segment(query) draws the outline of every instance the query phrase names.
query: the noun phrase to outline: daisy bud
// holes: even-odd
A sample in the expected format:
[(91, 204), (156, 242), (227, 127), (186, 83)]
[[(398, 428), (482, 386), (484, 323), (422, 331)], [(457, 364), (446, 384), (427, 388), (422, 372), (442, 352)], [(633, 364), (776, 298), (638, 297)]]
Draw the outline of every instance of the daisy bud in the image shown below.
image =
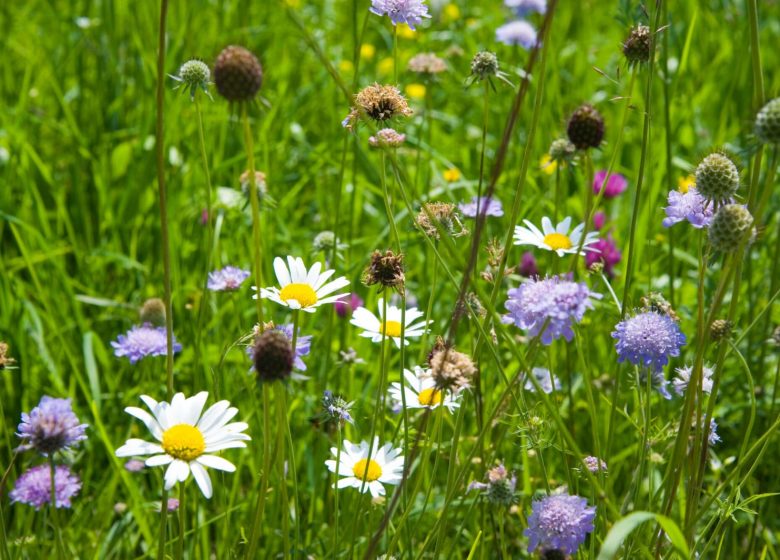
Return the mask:
[(780, 143), (780, 96), (766, 103), (757, 114), (754, 129), (756, 135), (761, 142), (768, 144), (776, 144)]
[(628, 36), (623, 44), (623, 53), (626, 58), (629, 65), (631, 66), (648, 62), (650, 60), (651, 40), (650, 28), (645, 25), (637, 25), (631, 29)]
[(696, 190), (709, 202), (714, 202), (716, 206), (728, 203), (739, 188), (739, 173), (735, 164), (725, 155), (717, 151), (705, 157), (697, 167), (695, 173)]
[(585, 104), (574, 111), (569, 120), (567, 127), (567, 135), (572, 144), (579, 150), (585, 150), (589, 148), (598, 148), (603, 140), (605, 130), (605, 126), (603, 118), (599, 112), (590, 104)]
[(159, 298), (153, 298), (146, 300), (140, 310), (140, 320), (142, 324), (149, 324), (156, 327), (164, 326), (166, 322), (166, 312), (165, 303)]
[(252, 357), (255, 371), (260, 382), (272, 382), (276, 380), (286, 380), (291, 374), (293, 369), (295, 357), (289, 338), (279, 330), (274, 329), (264, 331), (255, 338), (252, 350)]
[(491, 77), (497, 75), (499, 66), (497, 57), (495, 53), (488, 51), (483, 51), (476, 53), (471, 62), (471, 74), (480, 80), (483, 80)]
[(370, 263), (363, 273), (362, 278), (363, 283), (369, 286), (377, 284), (387, 288), (393, 288), (403, 293), (405, 280), (403, 261), (404, 254), (396, 254), (389, 250), (384, 253), (375, 250), (372, 254)]
[(736, 204), (727, 204), (719, 209), (714, 216), (709, 229), (709, 241), (714, 249), (725, 253), (736, 250), (745, 237), (752, 230), (754, 221), (753, 217), (745, 206)]
[(244, 47), (231, 45), (222, 50), (218, 56), (214, 66), (214, 80), (218, 93), (231, 102), (237, 102), (252, 101), (262, 85), (263, 75), (262, 67), (257, 57)]
[(710, 326), (710, 337), (713, 341), (718, 342), (728, 338), (730, 336), (733, 326), (732, 322), (724, 319), (715, 319)]

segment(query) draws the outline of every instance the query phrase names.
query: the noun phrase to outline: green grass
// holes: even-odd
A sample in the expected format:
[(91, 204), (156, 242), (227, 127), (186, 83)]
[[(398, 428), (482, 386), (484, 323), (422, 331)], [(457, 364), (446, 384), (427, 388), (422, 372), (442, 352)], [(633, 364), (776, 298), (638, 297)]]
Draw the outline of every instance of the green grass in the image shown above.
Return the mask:
[[(144, 299), (163, 296), (163, 269), (154, 146), (158, 3), (32, 1), (0, 3), (0, 145), (7, 156), (0, 160), (0, 337), (17, 366), (0, 371), (0, 472), (12, 463), (19, 415), (35, 406), (43, 394), (71, 398), (90, 438), (62, 460), (77, 470), (85, 485), (69, 510), (58, 510), (68, 558), (133, 558), (156, 554), (162, 470), (128, 473), (113, 452), (129, 437), (148, 437), (142, 424), (122, 411), (139, 403), (139, 394), (166, 397), (165, 359), (150, 357), (134, 365), (115, 357), (109, 343), (135, 323)], [(695, 488), (688, 485), (689, 464), (672, 455), (684, 399), (664, 400), (633, 383), (634, 369), (617, 363), (611, 331), (621, 316), (599, 275), (577, 274), (604, 297), (579, 325), (573, 343), (534, 344), (517, 328), (493, 322), (498, 342), (477, 343), (480, 323), (468, 317), (452, 335), (458, 349), (480, 364), (483, 420), (496, 419), (481, 433), (474, 390), (463, 395), (461, 416), (410, 410), (407, 435), (399, 414), (387, 413), (379, 439), (409, 451), (418, 443), (417, 459), (372, 556), (392, 550), (398, 558), (530, 558), (524, 533), (532, 499), (564, 484), (598, 507), (596, 529), (576, 557), (596, 558), (611, 527), (632, 510), (664, 514), (680, 529), (684, 544), (707, 558), (778, 558), (778, 514), (775, 431), (778, 352), (768, 340), (780, 314), (771, 299), (778, 289), (778, 199), (770, 195), (743, 263), (732, 348), (709, 345), (703, 362), (723, 366), (714, 409), (723, 442), (708, 450), (704, 478)], [(165, 72), (173, 75), (188, 58), (199, 57), (211, 65), (223, 46), (240, 43), (256, 53), (264, 66), (263, 98), (250, 109), (256, 169), (264, 171), (274, 205), (261, 211), (264, 285), (273, 285), (273, 256), (297, 255), (309, 264), (326, 257), (311, 247), (317, 233), (335, 228), (346, 247), (332, 264), (373, 311), (380, 293), (359, 283), (372, 251), (395, 247), (383, 198), (381, 156), (367, 145), (373, 126), (363, 125), (353, 137), (340, 126), (351, 102), (312, 47), (314, 43), (347, 90), (393, 81), (393, 29), (388, 19), (368, 14), (369, 1), (234, 2), (172, 1), (169, 9)], [(747, 2), (671, 2), (659, 38), (668, 39), (670, 129), (664, 125), (663, 53), (659, 52), (654, 75), (639, 69), (615, 170), (627, 176), (630, 188), (621, 197), (600, 203), (623, 255), (611, 287), (622, 297), (630, 226), (641, 153), (646, 83), (651, 79), (647, 159), (636, 227), (635, 264), (626, 309), (639, 308), (641, 295), (657, 290), (673, 301), (689, 343), (665, 374), (696, 359), (700, 279), (707, 313), (725, 268), (715, 255), (699, 277), (699, 232), (686, 225), (662, 228), (667, 193), (714, 147), (727, 148), (742, 172), (744, 198), (759, 146), (752, 134), (756, 103)], [(174, 333), (185, 349), (174, 360), (175, 390), (231, 400), (253, 439), (248, 448), (223, 453), (238, 468), (235, 474), (212, 473), (214, 497), (207, 501), (188, 480), (184, 556), (228, 558), (244, 555), (264, 468), (263, 397), (240, 341), (257, 321), (248, 281), (237, 294), (203, 293), (209, 250), (201, 215), (207, 201), (194, 104), (166, 79), (164, 113)], [(558, 3), (551, 30), (534, 142), (528, 143), (541, 67), (537, 61), (495, 190), (507, 214), (486, 221), (471, 287), (494, 319), (520, 276), (503, 278), (495, 306), (489, 305), (493, 285), (478, 275), (487, 265), (486, 241), (506, 237), (526, 149), (529, 157), (518, 218), (537, 222), (554, 212), (583, 220), (587, 188), (583, 164), (562, 173), (564, 197), (556, 209), (553, 176), (538, 165), (553, 140), (564, 134), (567, 116), (584, 101), (594, 103), (607, 121), (605, 143), (592, 154), (595, 169), (607, 168), (619, 133), (630, 73), (619, 48), (630, 25), (646, 19), (637, 3), (592, 1)], [(301, 317), (300, 333), (314, 335), (306, 381), (290, 381), (285, 392), (296, 478), (288, 477), (286, 505), (276, 471), (270, 475), (258, 557), (276, 557), (289, 539), (294, 557), (363, 557), (393, 498), (374, 505), (352, 488), (335, 492), (325, 462), (338, 438), (311, 425), (325, 388), (354, 401), (354, 424), (340, 434), (356, 442), (370, 437), (382, 368), (380, 349), (327, 306)], [(471, 58), (478, 50), (493, 50), (515, 87), (530, 52), (495, 43), (494, 30), (510, 16), (499, 2), (458, 2), (457, 18), (436, 9), (413, 37), (398, 37), (399, 88), (424, 81), (405, 69), (412, 55), (430, 50), (445, 58), (450, 69), (427, 88), (430, 121), (425, 123), (425, 99), (409, 99), (416, 116), (396, 123), (408, 140), (396, 157), (415, 214), (425, 200), (464, 201), (478, 190), (484, 88), (465, 85)], [(422, 364), (435, 335), (447, 335), (473, 236), (430, 242), (416, 229), (388, 162), (386, 175), (405, 263), (407, 298), (425, 311), (432, 301), (431, 335), (404, 350), (405, 367)], [(12, 466), (1, 500), (0, 559), (56, 556), (48, 512), (9, 502), (7, 492), (24, 469), (45, 461), (27, 451)], [(237, 190), (247, 162), (239, 113), (212, 90), (214, 101), (201, 96), (208, 161), (214, 187)], [(239, 208), (217, 203), (213, 269), (229, 264), (252, 269), (252, 221), (246, 200)], [(780, 92), (776, 39), (780, 29), (780, 9), (776, 2), (758, 3), (764, 100)], [(499, 459), (518, 475), (517, 504), (499, 509), (465, 488)], [(516, 90), (497, 80), (489, 98), (485, 177), (490, 177)], [(513, 386), (510, 398), (500, 404), (507, 380), (531, 365), (552, 368), (564, 387), (546, 398)], [(607, 478), (587, 478), (573, 470), (583, 457), (606, 447), (617, 372), (622, 376)], [(617, 557), (651, 558), (658, 524), (644, 523), (628, 534)], [(675, 499), (665, 512), (665, 471), (684, 466)], [(772, 148), (766, 148), (756, 187), (772, 193)], [(387, 344), (387, 379), (398, 382), (402, 354)], [(292, 322), (289, 311), (266, 300), (264, 314), (277, 323)], [(168, 517), (169, 556), (177, 553), (178, 513)], [(375, 47), (353, 76), (354, 51), (360, 43)], [(354, 348), (365, 363), (345, 364), (338, 351)], [(550, 253), (536, 252), (541, 271), (551, 271)], [(516, 266), (525, 248), (510, 247), (508, 265)], [(463, 178), (448, 184), (442, 174), (456, 166)], [(699, 492), (694, 523), (685, 504)], [(734, 298), (729, 285), (720, 318)], [(272, 423), (271, 443), (284, 425)], [(271, 394), (271, 419), (280, 401)]]

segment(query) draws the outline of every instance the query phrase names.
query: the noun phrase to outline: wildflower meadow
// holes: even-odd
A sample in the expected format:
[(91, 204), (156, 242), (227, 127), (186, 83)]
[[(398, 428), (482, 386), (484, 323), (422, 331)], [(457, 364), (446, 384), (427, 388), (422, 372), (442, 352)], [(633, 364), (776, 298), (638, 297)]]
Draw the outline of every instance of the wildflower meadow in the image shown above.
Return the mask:
[(35, 559), (619, 559), (780, 559), (780, 305), (780, 196), (777, 190), (780, 140), (780, 4), (775, 0), (313, 0), (30, 0), (0, 2), (0, 376), (0, 560)]

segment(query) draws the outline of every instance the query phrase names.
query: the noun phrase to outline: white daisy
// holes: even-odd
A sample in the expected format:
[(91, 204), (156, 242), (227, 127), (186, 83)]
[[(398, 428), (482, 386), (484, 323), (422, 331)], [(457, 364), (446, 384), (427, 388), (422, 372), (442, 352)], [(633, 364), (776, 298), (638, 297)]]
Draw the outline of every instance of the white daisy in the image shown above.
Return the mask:
[[(401, 455), (402, 449), (393, 449), (392, 444), (388, 443), (380, 448), (378, 438), (375, 436), (371, 459), (368, 457), (369, 443), (364, 441), (359, 444), (354, 444), (348, 440), (344, 439), (344, 447), (339, 457), (337, 448), (331, 448), (332, 456), (340, 458), (337, 475), (345, 477), (337, 481), (336, 488), (354, 487), (365, 492), (371, 492), (372, 497), (376, 498), (385, 495), (385, 490), (383, 484), (398, 485), (402, 479), (404, 464), (404, 459)], [(331, 472), (336, 472), (336, 460), (326, 460), (325, 464)]]
[[(568, 216), (554, 227), (549, 217), (543, 217), (541, 230), (528, 220), (523, 220), (527, 227), (516, 226), (514, 234), (515, 245), (532, 245), (545, 250), (554, 251), (560, 256), (577, 253), (582, 237), (582, 233), (584, 229), (584, 223), (579, 224), (573, 231), (569, 232), (572, 218)], [(583, 255), (585, 251), (599, 251), (589, 246), (598, 241), (598, 232), (588, 232), (583, 243)]]
[[(429, 370), (416, 366), (413, 371), (404, 368), (405, 385), (403, 389), (407, 408), (428, 408), (433, 409), (442, 405), (448, 408), (451, 412), (461, 404), (457, 400), (459, 395), (448, 392), (444, 393), (435, 387), (435, 382), (431, 375)], [(393, 400), (397, 402), (399, 407), (403, 405), (402, 392), (402, 387), (400, 383), (396, 382), (390, 385), (389, 392)]]
[[(348, 294), (328, 295), (348, 285), (349, 281), (344, 276), (326, 283), (329, 278), (336, 272), (331, 269), (320, 273), (322, 266), (318, 261), (307, 270), (301, 257), (287, 256), (287, 265), (281, 257), (274, 258), (274, 269), (280, 288), (272, 287), (260, 289), (260, 297), (270, 299), (278, 304), (312, 313), (318, 306), (336, 301)], [(253, 298), (258, 298), (256, 293)], [(256, 286), (252, 288), (257, 290)]]
[[(398, 348), (401, 348), (402, 314), (401, 308), (390, 305), (387, 306), (387, 316), (383, 318), (384, 310), (384, 301), (381, 297), (378, 302), (379, 317), (364, 307), (359, 307), (352, 312), (351, 324), (364, 330), (359, 336), (370, 338), (374, 342), (381, 342), (383, 333), (388, 337), (392, 338)], [(409, 345), (409, 338), (416, 338), (427, 332), (426, 327), (429, 321), (414, 322), (423, 317), (424, 313), (416, 308), (408, 308), (405, 313), (404, 344)]]
[(157, 442), (149, 442), (139, 439), (131, 438), (115, 452), (117, 457), (127, 457), (141, 455), (153, 455), (144, 462), (149, 467), (168, 465), (165, 475), (165, 487), (168, 491), (178, 482), (184, 482), (191, 472), (206, 499), (212, 496), (212, 484), (205, 467), (231, 472), (235, 472), (235, 466), (227, 460), (212, 453), (231, 448), (247, 447), (244, 441), (252, 439), (242, 432), (248, 428), (248, 424), (241, 422), (227, 423), (239, 412), (225, 400), (217, 402), (202, 414), (209, 393), (205, 391), (186, 399), (183, 393), (176, 393), (171, 402), (158, 402), (145, 394), (140, 397), (150, 410), (152, 415), (139, 407), (126, 407), (125, 412), (143, 421)]

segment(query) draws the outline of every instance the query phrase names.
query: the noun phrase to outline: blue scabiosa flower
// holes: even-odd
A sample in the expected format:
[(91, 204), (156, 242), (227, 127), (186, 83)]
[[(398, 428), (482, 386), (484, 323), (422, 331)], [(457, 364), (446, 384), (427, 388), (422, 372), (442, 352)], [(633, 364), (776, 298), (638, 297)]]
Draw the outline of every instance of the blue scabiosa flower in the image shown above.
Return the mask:
[(601, 471), (606, 472), (607, 470), (607, 466), (606, 462), (599, 458), (594, 456), (588, 456), (583, 459), (583, 463), (585, 467), (590, 472), (595, 474)]
[[(166, 327), (155, 327), (147, 323), (138, 326), (134, 326), (124, 335), (119, 335), (116, 341), (111, 342), (116, 357), (127, 357), (132, 365), (147, 356), (164, 356), (167, 352)], [(182, 346), (173, 338), (173, 353), (181, 352)]]
[(504, 4), (513, 11), (517, 16), (522, 18), (532, 13), (546, 14), (546, 0), (504, 0)]
[[(670, 400), (672, 396), (668, 389), (668, 382), (666, 379), (662, 370), (650, 370), (649, 372), (651, 376), (650, 383), (651, 388), (656, 390), (664, 399)], [(648, 370), (642, 370), (639, 377), (640, 389), (647, 387), (647, 380)]]
[(517, 45), (529, 49), (534, 46), (537, 40), (537, 32), (531, 24), (523, 20), (518, 20), (503, 25), (496, 29), (496, 40), (507, 45)]
[[(52, 484), (51, 479), (51, 468), (47, 463), (32, 468), (24, 472), (16, 482), (15, 487), (9, 494), (12, 503), (22, 503), (32, 506), (39, 511), (44, 505), (51, 503)], [(55, 467), (54, 484), (55, 504), (57, 508), (71, 508), (71, 499), (80, 491), (82, 485), (79, 477), (66, 466), (60, 465)]]
[(708, 441), (709, 445), (713, 446), (721, 441), (722, 441), (718, 434), (716, 432), (717, 428), (717, 424), (715, 420), (711, 418), (709, 430), (708, 435)]
[(544, 551), (552, 549), (561, 551), (565, 554), (574, 554), (579, 546), (584, 542), (587, 534), (593, 531), (596, 508), (588, 506), (585, 498), (562, 493), (548, 496), (532, 503), (532, 512), (528, 519), (528, 527), (523, 534), (529, 538), (529, 552), (533, 552), (538, 549)]
[(428, 13), (428, 7), (423, 0), (372, 0), (372, 4), (369, 10), (373, 13), (380, 16), (388, 15), (394, 25), (405, 23), (413, 30), (422, 22), (422, 18), (428, 18), (432, 17)]
[[(544, 393), (549, 394), (555, 390), (560, 389), (561, 385), (559, 379), (546, 368), (536, 367), (532, 369), (531, 374), (536, 380)], [(536, 388), (528, 375), (526, 375), (526, 380), (524, 385), (524, 389), (531, 392), (536, 392)]]
[(43, 396), (37, 407), (33, 408), (29, 414), (22, 413), (17, 435), (23, 440), (20, 451), (34, 449), (42, 454), (47, 456), (59, 451), (67, 450), (79, 441), (86, 439), (85, 431), (88, 424), (81, 424), (72, 409), (70, 399), (58, 399), (47, 396)]
[(600, 299), (602, 294), (592, 292), (584, 283), (573, 282), (564, 276), (555, 276), (542, 279), (532, 279), (522, 284), (517, 288), (508, 291), (509, 298), (505, 305), (508, 312), (502, 319), (504, 323), (510, 323), (528, 331), (528, 335), (534, 337), (540, 334), (542, 343), (549, 346), (553, 340), (563, 337), (570, 342), (573, 337), (572, 322), (580, 322), (587, 310), (594, 308), (591, 298)]
[(668, 192), (668, 205), (665, 209), (666, 217), (662, 222), (663, 227), (668, 227), (687, 220), (694, 228), (699, 229), (708, 227), (714, 215), (715, 205), (709, 202), (693, 187), (690, 187), (684, 192), (676, 190)]
[(476, 218), (478, 210), (480, 214), (488, 216), (500, 217), (504, 215), (503, 207), (500, 201), (487, 197), (478, 197), (474, 196), (470, 203), (460, 203), (458, 206), (463, 215), (469, 218)]
[(628, 361), (636, 366), (646, 366), (656, 371), (661, 371), (668, 362), (670, 357), (679, 356), (681, 347), (686, 343), (686, 338), (675, 321), (668, 316), (655, 311), (646, 311), (629, 318), (617, 324), (614, 331), (610, 334), (617, 340), (616, 347), (619, 357), (618, 362)]
[(214, 291), (232, 291), (237, 290), (246, 279), (250, 276), (250, 272), (233, 266), (227, 266), (223, 268), (209, 273), (207, 285), (208, 289)]

